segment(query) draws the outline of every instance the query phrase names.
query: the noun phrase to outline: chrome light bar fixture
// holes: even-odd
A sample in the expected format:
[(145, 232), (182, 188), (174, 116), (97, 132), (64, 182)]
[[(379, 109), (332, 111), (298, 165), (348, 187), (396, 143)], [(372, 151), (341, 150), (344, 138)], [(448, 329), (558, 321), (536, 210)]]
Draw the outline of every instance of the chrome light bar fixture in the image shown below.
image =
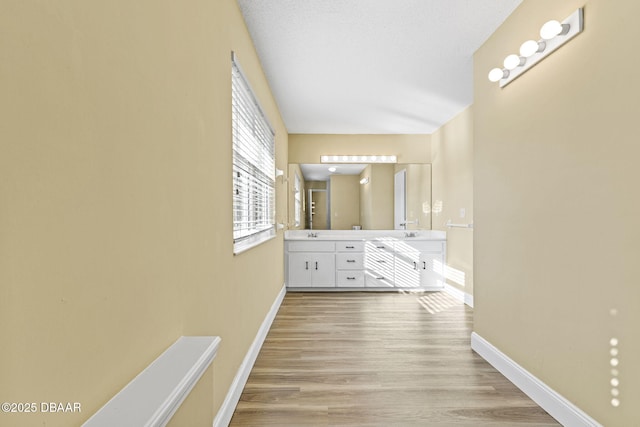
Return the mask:
[(561, 46), (583, 31), (583, 9), (579, 8), (562, 22), (554, 20), (548, 22), (543, 25), (540, 31), (540, 41), (530, 40), (523, 43), (520, 48), (519, 54), (512, 54), (506, 57), (503, 64), (505, 68), (494, 68), (489, 72), (488, 77), (491, 82), (499, 82), (500, 87), (504, 87)]
[(397, 155), (321, 155), (321, 163), (397, 163)]

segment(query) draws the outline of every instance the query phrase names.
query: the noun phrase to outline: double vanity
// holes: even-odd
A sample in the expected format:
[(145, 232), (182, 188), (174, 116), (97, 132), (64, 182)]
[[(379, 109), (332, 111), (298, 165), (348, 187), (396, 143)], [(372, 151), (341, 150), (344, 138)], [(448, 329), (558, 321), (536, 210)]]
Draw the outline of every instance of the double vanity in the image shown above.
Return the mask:
[(374, 230), (370, 231), (330, 230), (296, 230), (285, 232), (285, 276), (287, 289), (312, 291), (325, 290), (392, 290), (396, 289), (438, 291), (444, 288), (444, 275), (446, 251), (446, 233), (442, 231), (424, 231)]

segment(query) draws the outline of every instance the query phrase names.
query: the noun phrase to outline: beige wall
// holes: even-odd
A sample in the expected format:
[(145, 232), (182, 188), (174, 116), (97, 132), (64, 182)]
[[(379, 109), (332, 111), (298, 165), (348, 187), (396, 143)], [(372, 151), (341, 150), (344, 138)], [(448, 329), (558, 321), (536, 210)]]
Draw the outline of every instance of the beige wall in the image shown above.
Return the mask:
[(320, 163), (320, 155), (398, 155), (398, 163), (430, 163), (430, 135), (343, 135), (321, 134), (290, 134), (289, 139), (289, 162), (294, 163)]
[(331, 229), (338, 230), (350, 230), (355, 225), (360, 225), (360, 184), (358, 175), (332, 175), (330, 178), (330, 203)]
[[(637, 51), (640, 29), (632, 20), (640, 14), (640, 3), (636, 0), (526, 0), (474, 56), (474, 218), (475, 331), (605, 426), (640, 426), (640, 416), (636, 406), (640, 398), (640, 286), (640, 246), (639, 207), (637, 185), (640, 180), (638, 132), (638, 101), (640, 94)], [(562, 19), (584, 5), (585, 31), (503, 89), (487, 80), (487, 73), (523, 41), (537, 36), (540, 25), (550, 19)], [(610, 338), (619, 339), (619, 408), (611, 407)]]
[[(237, 257), (232, 256), (230, 51), (235, 50), (277, 134), (277, 168), (287, 166), (287, 135), (234, 0), (175, 2), (167, 0), (136, 2), (118, 0), (102, 2), (71, 1), (41, 2), (22, 0), (4, 1), (0, 7), (0, 58), (0, 117), (0, 201), (0, 336), (4, 337), (0, 359), (0, 394), (5, 402), (81, 402), (81, 414), (0, 414), (0, 425), (78, 426), (181, 335), (218, 335), (223, 338), (218, 356), (185, 404), (194, 411), (178, 414), (183, 425), (210, 426), (239, 366), (283, 282), (283, 235)], [(278, 186), (277, 220), (284, 223), (287, 212), (284, 187)]]
[(473, 222), (473, 116), (471, 106), (436, 131), (432, 136), (433, 218), (433, 229), (447, 231), (447, 265), (446, 278), (448, 284), (468, 294), (473, 295), (473, 229), (457, 228), (447, 228), (445, 225), (448, 220), (457, 224), (468, 224)]
[(360, 191), (360, 222), (363, 230), (392, 230), (394, 227), (394, 164), (373, 164), (367, 166), (360, 175), (358, 179), (369, 178), (369, 182), (361, 186)]

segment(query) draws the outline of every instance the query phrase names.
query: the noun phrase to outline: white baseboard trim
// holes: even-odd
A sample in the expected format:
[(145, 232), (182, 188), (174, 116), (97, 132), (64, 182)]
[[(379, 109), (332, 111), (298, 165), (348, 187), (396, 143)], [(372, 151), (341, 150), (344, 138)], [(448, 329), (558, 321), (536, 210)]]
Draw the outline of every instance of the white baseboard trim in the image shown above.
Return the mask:
[(603, 427), (601, 425), (573, 404), (515, 362), (479, 335), (473, 331), (471, 335), (471, 348), (494, 367), (515, 385), (560, 423), (565, 426), (578, 427)]
[(228, 427), (247, 380), (264, 341), (268, 333), (272, 323), (286, 294), (286, 286), (283, 285), (282, 289), (277, 296), (259, 329), (255, 338), (237, 372), (225, 398), (213, 422), (213, 427)]
[(473, 295), (464, 292), (452, 286), (445, 282), (444, 287), (444, 291), (455, 298), (467, 305), (473, 308), (474, 304), (473, 299)]

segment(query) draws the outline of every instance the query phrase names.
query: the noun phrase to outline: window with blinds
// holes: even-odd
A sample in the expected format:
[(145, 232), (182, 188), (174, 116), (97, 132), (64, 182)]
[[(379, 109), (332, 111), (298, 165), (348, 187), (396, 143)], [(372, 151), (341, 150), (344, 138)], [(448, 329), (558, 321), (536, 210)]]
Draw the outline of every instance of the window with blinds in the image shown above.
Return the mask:
[(238, 253), (275, 236), (275, 135), (256, 99), (234, 56), (232, 62), (232, 134), (233, 156), (233, 227), (234, 253)]

